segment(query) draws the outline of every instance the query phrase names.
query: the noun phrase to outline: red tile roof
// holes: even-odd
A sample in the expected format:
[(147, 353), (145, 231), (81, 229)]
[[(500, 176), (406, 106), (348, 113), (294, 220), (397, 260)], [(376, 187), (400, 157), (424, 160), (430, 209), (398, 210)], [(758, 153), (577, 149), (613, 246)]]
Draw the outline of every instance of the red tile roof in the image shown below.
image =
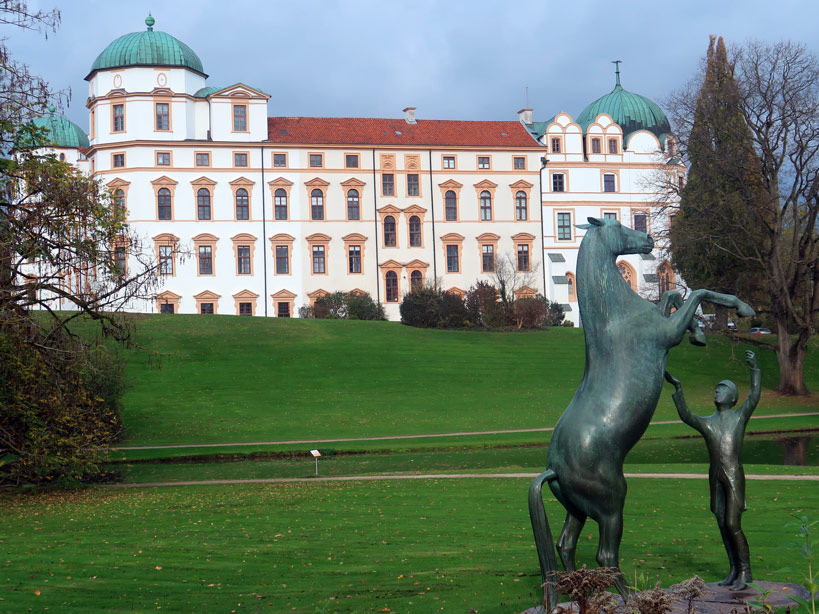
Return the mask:
[(541, 148), (519, 121), (469, 121), (447, 120), (419, 120), (414, 124), (409, 124), (403, 119), (361, 118), (274, 117), (268, 117), (268, 139), (272, 143), (329, 145), (333, 144), (356, 145), (443, 146), (510, 147)]

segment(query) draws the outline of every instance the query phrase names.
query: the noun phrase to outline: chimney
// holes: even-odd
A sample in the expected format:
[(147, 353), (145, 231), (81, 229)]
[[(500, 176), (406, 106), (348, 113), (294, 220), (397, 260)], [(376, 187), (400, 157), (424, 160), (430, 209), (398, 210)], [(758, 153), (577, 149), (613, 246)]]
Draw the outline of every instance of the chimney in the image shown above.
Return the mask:
[(532, 118), (533, 109), (525, 108), (518, 111), (520, 121), (526, 125), (530, 125), (533, 123)]
[(406, 107), (403, 111), (405, 114), (405, 119), (406, 123), (411, 124), (417, 124), (415, 116), (416, 107)]

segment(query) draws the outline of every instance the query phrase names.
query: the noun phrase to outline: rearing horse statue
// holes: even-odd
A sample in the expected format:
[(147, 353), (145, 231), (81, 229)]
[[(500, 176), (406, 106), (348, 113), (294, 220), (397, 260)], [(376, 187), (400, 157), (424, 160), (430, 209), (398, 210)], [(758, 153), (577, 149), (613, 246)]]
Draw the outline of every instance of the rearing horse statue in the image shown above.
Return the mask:
[[(618, 255), (650, 253), (654, 246), (654, 240), (645, 233), (624, 227), (617, 220), (588, 218), (589, 224), (577, 227), (587, 229), (579, 250), (577, 268), (577, 296), (585, 334), (586, 356), (585, 372), (575, 395), (554, 429), (548, 451), (547, 470), (534, 480), (529, 490), (529, 508), (544, 583), (555, 580), (557, 561), (541, 493), (543, 483), (547, 481), (556, 498), (568, 511), (556, 549), (566, 571), (574, 570), (577, 540), (587, 518), (591, 517), (598, 523), (600, 531), (597, 559), (600, 566), (618, 568), (619, 546), (622, 538), (624, 505), (627, 487), (623, 472), (624, 459), (646, 430), (655, 411), (662, 387), (668, 351), (681, 342), (687, 329), (692, 331), (691, 343), (704, 344), (704, 336), (694, 324), (694, 312), (703, 300), (734, 308), (740, 316), (753, 315), (753, 309), (734, 296), (705, 290), (694, 290), (684, 302), (678, 292), (665, 292), (659, 307), (636, 294), (623, 278), (615, 263)], [(549, 607), (557, 605), (557, 595), (553, 585), (546, 584)], [(626, 598), (628, 590), (621, 572), (614, 586)], [(671, 305), (678, 309), (669, 315)]]

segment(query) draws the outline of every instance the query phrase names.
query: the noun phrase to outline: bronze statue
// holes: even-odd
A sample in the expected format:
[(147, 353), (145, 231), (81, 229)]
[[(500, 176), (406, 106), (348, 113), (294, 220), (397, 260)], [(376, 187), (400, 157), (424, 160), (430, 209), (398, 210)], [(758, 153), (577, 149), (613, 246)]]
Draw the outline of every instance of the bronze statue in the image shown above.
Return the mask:
[(746, 510), (745, 487), (745, 478), (741, 460), (742, 443), (746, 426), (760, 399), (761, 377), (754, 352), (748, 350), (746, 354), (746, 361), (751, 368), (751, 388), (749, 396), (743, 405), (736, 411), (731, 411), (738, 399), (737, 387), (731, 380), (724, 380), (717, 385), (714, 393), (715, 413), (706, 417), (693, 414), (689, 409), (684, 398), (680, 381), (666, 371), (665, 378), (677, 388), (673, 398), (681, 420), (701, 433), (706, 441), (710, 462), (709, 476), (711, 499), (711, 511), (715, 514), (730, 564), (729, 574), (719, 585), (730, 585), (730, 590), (735, 591), (743, 590), (752, 579), (748, 542), (741, 528), (741, 513)]
[[(734, 308), (740, 316), (751, 316), (755, 311), (734, 296), (705, 290), (694, 290), (684, 302), (678, 292), (666, 292), (659, 308), (632, 291), (616, 266), (617, 255), (651, 253), (654, 241), (646, 233), (624, 227), (616, 220), (588, 218), (589, 224), (578, 227), (587, 229), (579, 250), (577, 268), (577, 292), (586, 345), (586, 368), (576, 394), (555, 427), (549, 447), (546, 471), (532, 481), (529, 493), (529, 508), (542, 575), (550, 605), (557, 604), (556, 590), (548, 582), (554, 581), (557, 564), (554, 547), (541, 493), (543, 483), (547, 481), (554, 495), (568, 512), (557, 546), (565, 570), (574, 570), (577, 540), (588, 516), (599, 523), (600, 533), (597, 561), (601, 566), (618, 567), (626, 488), (623, 467), (625, 457), (647, 428), (656, 408), (661, 391), (668, 350), (681, 342), (687, 329), (692, 330), (695, 311), (703, 300)], [(628, 592), (624, 577), (620, 573), (615, 586), (623, 596)], [(699, 333), (691, 342), (704, 343), (704, 336)], [(671, 305), (678, 309), (669, 315)]]

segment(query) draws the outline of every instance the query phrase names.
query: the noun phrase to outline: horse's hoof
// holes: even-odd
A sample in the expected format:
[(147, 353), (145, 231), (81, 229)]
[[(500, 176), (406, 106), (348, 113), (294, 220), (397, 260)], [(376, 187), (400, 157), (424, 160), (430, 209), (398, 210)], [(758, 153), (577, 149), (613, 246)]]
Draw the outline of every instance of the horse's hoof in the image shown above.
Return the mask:
[(743, 317), (747, 317), (755, 315), (755, 310), (747, 304), (741, 301), (736, 310), (738, 316)]

